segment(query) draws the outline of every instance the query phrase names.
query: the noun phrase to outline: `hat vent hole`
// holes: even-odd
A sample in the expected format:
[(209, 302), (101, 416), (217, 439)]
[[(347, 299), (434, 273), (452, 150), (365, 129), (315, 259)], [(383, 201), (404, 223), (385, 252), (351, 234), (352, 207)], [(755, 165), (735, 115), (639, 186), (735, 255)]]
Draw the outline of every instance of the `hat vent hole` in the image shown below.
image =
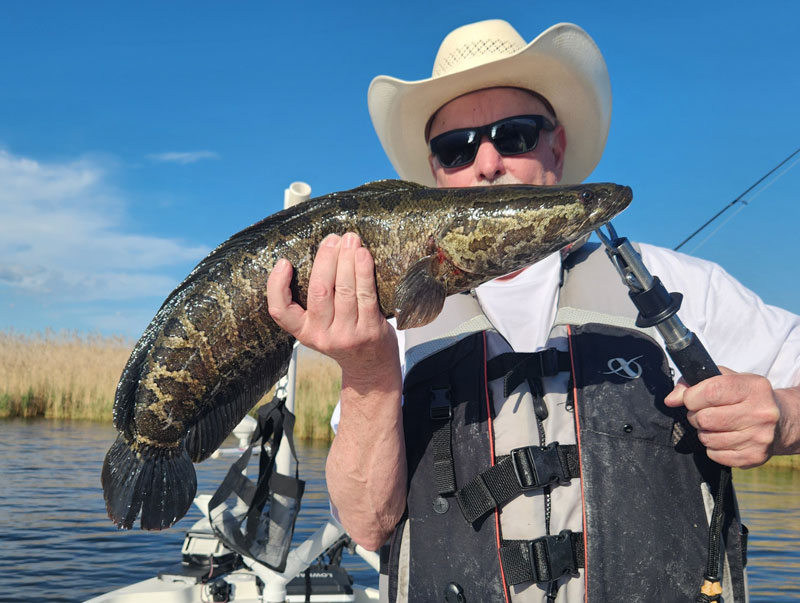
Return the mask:
[(505, 56), (514, 54), (522, 48), (519, 44), (503, 39), (481, 39), (466, 43), (460, 46), (453, 51), (439, 63), (435, 67), (434, 78), (450, 72), (458, 70), (458, 65), (464, 61), (476, 56), (480, 56), (496, 54)]

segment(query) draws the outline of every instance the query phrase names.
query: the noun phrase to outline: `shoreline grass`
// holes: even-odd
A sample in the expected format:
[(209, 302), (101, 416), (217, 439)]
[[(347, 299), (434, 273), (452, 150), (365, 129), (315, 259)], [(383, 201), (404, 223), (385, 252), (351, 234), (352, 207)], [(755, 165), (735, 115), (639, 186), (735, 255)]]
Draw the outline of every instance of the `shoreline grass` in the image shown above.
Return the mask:
[(763, 467), (780, 468), (800, 469), (800, 455), (783, 455), (779, 456), (772, 456)]
[(114, 391), (133, 344), (123, 338), (47, 330), (43, 333), (22, 334), (11, 331), (0, 332), (0, 417), (64, 419), (110, 421)]
[[(115, 388), (134, 343), (121, 337), (84, 334), (47, 330), (43, 333), (23, 334), (12, 331), (0, 331), (0, 418), (40, 418), (64, 420), (84, 420), (111, 423)], [(333, 436), (329, 421), (339, 397), (341, 379), (338, 364), (320, 354), (302, 347), (299, 351), (295, 400), (295, 438), (329, 442)], [(765, 466), (800, 469), (800, 455), (773, 457)], [(249, 414), (254, 414), (258, 407), (272, 399), (273, 392), (269, 391)]]
[[(24, 334), (13, 331), (0, 331), (0, 418), (39, 418), (63, 420), (81, 420), (111, 423), (114, 394), (116, 386), (134, 343), (121, 337), (86, 334), (48, 330), (42, 333)], [(340, 372), (336, 362), (302, 347), (299, 354), (295, 400), (296, 427), (295, 436), (299, 438), (330, 441), (333, 435), (329, 426), (329, 420), (339, 396)], [(251, 414), (261, 405), (271, 400), (273, 392), (269, 392), (256, 406)]]

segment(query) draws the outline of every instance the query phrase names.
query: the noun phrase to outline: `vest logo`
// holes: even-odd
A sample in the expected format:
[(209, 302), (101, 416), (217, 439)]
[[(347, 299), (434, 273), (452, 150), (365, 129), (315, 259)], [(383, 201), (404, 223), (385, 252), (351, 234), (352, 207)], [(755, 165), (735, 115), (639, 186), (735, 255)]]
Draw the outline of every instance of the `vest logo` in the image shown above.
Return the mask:
[(628, 360), (620, 357), (609, 359), (607, 364), (609, 371), (602, 373), (607, 375), (612, 374), (620, 376), (629, 379), (634, 379), (639, 378), (642, 374), (642, 366), (636, 361), (644, 355), (641, 355)]

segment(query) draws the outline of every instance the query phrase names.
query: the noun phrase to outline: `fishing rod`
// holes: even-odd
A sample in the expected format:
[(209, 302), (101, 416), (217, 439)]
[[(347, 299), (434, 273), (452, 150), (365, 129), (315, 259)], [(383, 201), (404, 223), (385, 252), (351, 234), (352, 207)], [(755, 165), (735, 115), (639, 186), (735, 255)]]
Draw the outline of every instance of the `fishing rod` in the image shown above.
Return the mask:
[(679, 249), (703, 230), (725, 212), (739, 202), (746, 204), (747, 202), (743, 201), (743, 197), (755, 188), (796, 155), (800, 152), (800, 148), (797, 149), (759, 179), (742, 193), (691, 234), (675, 247), (672, 249), (677, 252)]
[[(600, 228), (595, 231), (603, 244), (609, 257), (629, 290), (629, 296), (639, 312), (635, 324), (641, 328), (655, 327), (665, 342), (667, 351), (689, 385), (694, 385), (704, 380), (721, 374), (717, 366), (697, 336), (684, 325), (677, 315), (683, 296), (679, 293), (669, 293), (659, 278), (648, 271), (639, 254), (625, 237), (619, 237), (613, 226), (607, 223), (608, 236)], [(721, 555), (721, 538), (724, 519), (724, 496), (731, 480), (731, 468), (718, 464), (720, 471), (719, 482), (709, 528), (708, 553), (707, 564), (703, 583), (696, 599), (697, 603), (720, 601), (722, 592), (720, 559)]]

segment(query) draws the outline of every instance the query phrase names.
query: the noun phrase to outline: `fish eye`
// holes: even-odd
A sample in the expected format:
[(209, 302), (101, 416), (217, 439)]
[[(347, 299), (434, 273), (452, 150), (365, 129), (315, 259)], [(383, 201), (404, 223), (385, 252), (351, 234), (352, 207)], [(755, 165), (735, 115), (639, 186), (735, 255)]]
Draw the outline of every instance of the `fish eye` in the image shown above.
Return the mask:
[(583, 201), (587, 202), (591, 201), (594, 197), (594, 195), (592, 191), (588, 190), (584, 190), (581, 194), (581, 197)]

